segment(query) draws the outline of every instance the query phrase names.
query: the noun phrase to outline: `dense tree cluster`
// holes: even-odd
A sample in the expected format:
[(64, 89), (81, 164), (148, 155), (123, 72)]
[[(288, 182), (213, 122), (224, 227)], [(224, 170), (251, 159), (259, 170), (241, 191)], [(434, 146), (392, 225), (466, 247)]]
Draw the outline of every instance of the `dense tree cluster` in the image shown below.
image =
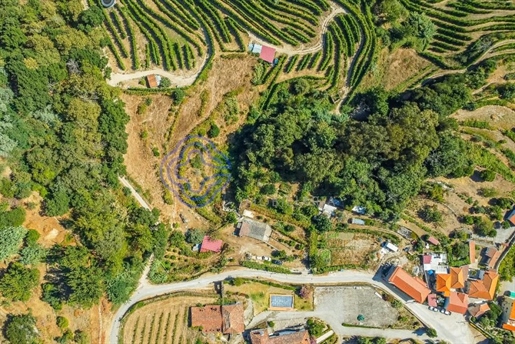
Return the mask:
[[(164, 225), (156, 226), (159, 214), (139, 208), (119, 190), (118, 176), (124, 173), (123, 156), (127, 148), (125, 127), (129, 119), (119, 98), (120, 91), (107, 85), (103, 77), (108, 74), (107, 59), (102, 51), (107, 36), (100, 26), (104, 18), (103, 11), (95, 5), (84, 10), (82, 1), (0, 0), (0, 55), (2, 62), (0, 69), (0, 156), (5, 158), (12, 171), (11, 177), (0, 180), (0, 191), (4, 197), (23, 199), (36, 190), (43, 198), (43, 214), (49, 216), (68, 215), (63, 225), (77, 235), (77, 247), (53, 247), (47, 258), (52, 267), (43, 287), (43, 299), (57, 308), (64, 302), (85, 306), (93, 305), (106, 291), (108, 297), (115, 302), (123, 302), (134, 288), (144, 258), (153, 251), (163, 256), (167, 238)], [(1, 206), (0, 211), (0, 232), (0, 260), (12, 259), (19, 252), (19, 261), (25, 265), (33, 265), (45, 257), (45, 252), (32, 237), (25, 237), (26, 230), (20, 227), (26, 217), (23, 208), (8, 208)], [(11, 293), (11, 299), (26, 299), (27, 295), (5, 289), (8, 283), (25, 286), (28, 294), (34, 276), (31, 269), (17, 263), (9, 266), (0, 285), (2, 294)], [(10, 270), (20, 271), (20, 280), (11, 280)]]
[(300, 92), (295, 82), (281, 84), (275, 100), (266, 111), (258, 112), (254, 110), (251, 117), (254, 122), (243, 128), (240, 133), (243, 144), (234, 151), (239, 162), (237, 175), (238, 181), (237, 196), (239, 200), (254, 197), (258, 192), (267, 193), (273, 191), (267, 185), (275, 178), (274, 173), (278, 173), (283, 180), (309, 184), (314, 193), (340, 197), (349, 204), (364, 204), (369, 211), (386, 219), (392, 219), (396, 217), (410, 198), (419, 193), (424, 179), (429, 176), (463, 176), (472, 173), (471, 163), (467, 153), (467, 144), (452, 132), (456, 124), (447, 118), (450, 113), (463, 106), (471, 97), (465, 76), (447, 78), (407, 94), (400, 98), (392, 97), (381, 90), (375, 89), (357, 97), (356, 101), (367, 114), (364, 120), (347, 119), (330, 113), (330, 105), (323, 93), (304, 87)]

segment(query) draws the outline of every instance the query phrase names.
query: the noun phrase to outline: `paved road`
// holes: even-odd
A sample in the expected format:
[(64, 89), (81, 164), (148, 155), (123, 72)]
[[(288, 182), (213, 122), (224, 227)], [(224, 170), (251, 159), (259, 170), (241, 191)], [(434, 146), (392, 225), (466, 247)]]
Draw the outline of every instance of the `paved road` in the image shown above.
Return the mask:
[[(248, 269), (239, 269), (232, 271), (228, 271), (215, 275), (206, 275), (194, 280), (170, 284), (156, 285), (141, 284), (129, 300), (117, 310), (111, 328), (110, 343), (114, 344), (118, 343), (118, 335), (120, 328), (120, 320), (129, 308), (138, 301), (156, 296), (179, 291), (209, 287), (211, 283), (231, 277), (239, 277), (268, 279), (280, 282), (296, 284), (304, 284), (308, 283), (316, 285), (323, 284), (356, 283), (367, 283), (390, 292), (398, 299), (405, 301), (405, 297), (385, 283), (379, 278), (375, 278), (373, 274), (361, 271), (344, 271), (323, 276), (302, 274), (298, 275), (280, 274)], [(426, 306), (415, 303), (406, 303), (406, 307), (414, 313), (423, 323), (436, 329), (439, 338), (454, 344), (473, 343), (473, 335), (463, 317), (456, 314), (449, 316), (429, 311)], [(397, 336), (392, 330), (379, 330), (382, 336)], [(329, 324), (336, 327), (336, 330), (347, 331), (340, 324)], [(356, 334), (362, 330), (351, 328), (349, 332)], [(366, 329), (366, 333), (372, 334), (373, 330)], [(408, 333), (402, 332), (403, 337)], [(411, 337), (416, 336), (411, 332)]]

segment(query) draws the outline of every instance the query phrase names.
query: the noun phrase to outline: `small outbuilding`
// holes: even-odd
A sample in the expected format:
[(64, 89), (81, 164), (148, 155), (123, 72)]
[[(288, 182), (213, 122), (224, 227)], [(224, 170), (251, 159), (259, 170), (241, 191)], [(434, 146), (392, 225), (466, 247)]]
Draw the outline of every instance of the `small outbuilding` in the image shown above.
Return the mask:
[(356, 218), (352, 218), (351, 220), (351, 224), (361, 225), (365, 225), (365, 221), (361, 219)]
[(261, 241), (268, 242), (272, 232), (271, 228), (268, 224), (253, 220), (245, 218), (239, 224), (239, 236), (244, 238), (244, 236), (253, 238)]
[(155, 88), (159, 87), (161, 79), (161, 76), (155, 74), (151, 74), (146, 77), (147, 81), (147, 84), (149, 88)]
[(221, 240), (214, 240), (210, 238), (210, 237), (206, 235), (203, 239), (202, 244), (201, 242), (200, 252), (213, 252), (217, 253), (221, 252), (222, 247), (223, 245), (223, 241)]

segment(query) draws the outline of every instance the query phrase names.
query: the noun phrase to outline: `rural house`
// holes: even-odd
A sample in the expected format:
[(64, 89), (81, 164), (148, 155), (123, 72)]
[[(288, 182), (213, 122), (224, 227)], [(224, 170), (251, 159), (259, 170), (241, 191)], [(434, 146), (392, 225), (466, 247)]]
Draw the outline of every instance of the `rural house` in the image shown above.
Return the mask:
[(488, 303), (484, 302), (486, 303), (476, 304), (471, 304), (468, 309), (468, 311), (470, 314), (470, 315), (475, 317), (478, 318), (485, 313), (490, 310)]
[(191, 326), (201, 328), (202, 332), (207, 333), (217, 332), (225, 334), (237, 334), (241, 333), (245, 330), (244, 319), (244, 311), (242, 303), (237, 303), (232, 305), (207, 305), (203, 307), (190, 307), (191, 322)]
[(223, 241), (221, 240), (214, 240), (210, 238), (210, 237), (206, 235), (204, 237), (200, 247), (200, 252), (213, 252), (217, 253), (221, 252), (222, 247), (223, 245)]
[(272, 232), (271, 228), (268, 224), (245, 218), (239, 223), (239, 237), (250, 237), (264, 242), (268, 242)]
[(260, 59), (261, 59), (271, 64), (274, 64), (275, 60), (275, 54), (276, 50), (274, 48), (254, 43), (250, 43), (249, 48), (250, 52), (255, 54), (259, 54)]
[(501, 252), (494, 246), (490, 246), (484, 251), (484, 255), (482, 261), (483, 264), (488, 266), (489, 269), (494, 269), (495, 265), (500, 257), (501, 256)]

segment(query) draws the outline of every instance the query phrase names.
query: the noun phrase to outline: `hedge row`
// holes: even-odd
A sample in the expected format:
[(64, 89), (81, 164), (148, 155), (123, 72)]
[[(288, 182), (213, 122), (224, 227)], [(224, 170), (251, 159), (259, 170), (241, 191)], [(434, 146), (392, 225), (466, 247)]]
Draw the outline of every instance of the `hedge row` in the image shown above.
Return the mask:
[(333, 55), (333, 51), (334, 47), (333, 39), (331, 34), (329, 31), (324, 34), (323, 38), (323, 55), (319, 65), (318, 66), (318, 71), (322, 71), (326, 70), (330, 62)]
[[(181, 1), (171, 0), (154, 0), (154, 3), (158, 6), (161, 11), (169, 16), (171, 20), (174, 20), (179, 23), (188, 31), (193, 32), (201, 28), (192, 16), (191, 16), (190, 12), (181, 5)], [(163, 7), (166, 8), (166, 11), (162, 10)]]
[(230, 32), (235, 39), (236, 44), (238, 45), (239, 49), (242, 53), (246, 51), (246, 47), (245, 46), (244, 41), (240, 33), (240, 29), (237, 23), (230, 17), (226, 17), (224, 20), (226, 21), (226, 24)]
[(317, 65), (319, 61), (322, 56), (322, 50), (320, 50), (313, 54), (312, 58), (309, 63), (308, 65), (308, 69), (312, 69)]
[(306, 8), (295, 8), (292, 3), (285, 5), (281, 2), (277, 2), (273, 0), (263, 0), (264, 4), (269, 8), (277, 10), (275, 11), (283, 12), (288, 15), (290, 15), (297, 19), (300, 18), (306, 21), (312, 25), (317, 26), (318, 22), (317, 15), (320, 13), (315, 13)]
[(300, 71), (305, 70), (308, 64), (311, 59), (311, 54), (307, 54), (302, 57), (297, 65), (296, 70), (296, 71)]
[[(136, 35), (132, 26), (130, 22), (130, 20), (124, 8), (118, 12), (122, 16), (123, 23), (127, 31), (130, 38), (131, 57), (132, 61), (132, 66), (134, 70), (136, 70), (140, 68), (140, 64), (139, 57), (137, 49)], [(120, 7), (116, 6), (115, 8), (117, 9)]]
[(277, 273), (292, 274), (291, 270), (287, 268), (278, 265), (266, 264), (259, 263), (251, 261), (242, 261), (241, 264), (243, 266), (251, 269), (262, 270)]
[(104, 15), (105, 19), (104, 22), (107, 30), (111, 35), (114, 39), (114, 42), (116, 46), (119, 50), (123, 58), (127, 58), (130, 56), (129, 55), (118, 33), (117, 29), (113, 24), (111, 20), (111, 16), (107, 15), (107, 11), (105, 9), (104, 11)]
[(293, 68), (296, 63), (298, 59), (299, 55), (293, 55), (289, 60), (285, 67), (284, 68), (284, 73), (290, 73), (293, 69)]

